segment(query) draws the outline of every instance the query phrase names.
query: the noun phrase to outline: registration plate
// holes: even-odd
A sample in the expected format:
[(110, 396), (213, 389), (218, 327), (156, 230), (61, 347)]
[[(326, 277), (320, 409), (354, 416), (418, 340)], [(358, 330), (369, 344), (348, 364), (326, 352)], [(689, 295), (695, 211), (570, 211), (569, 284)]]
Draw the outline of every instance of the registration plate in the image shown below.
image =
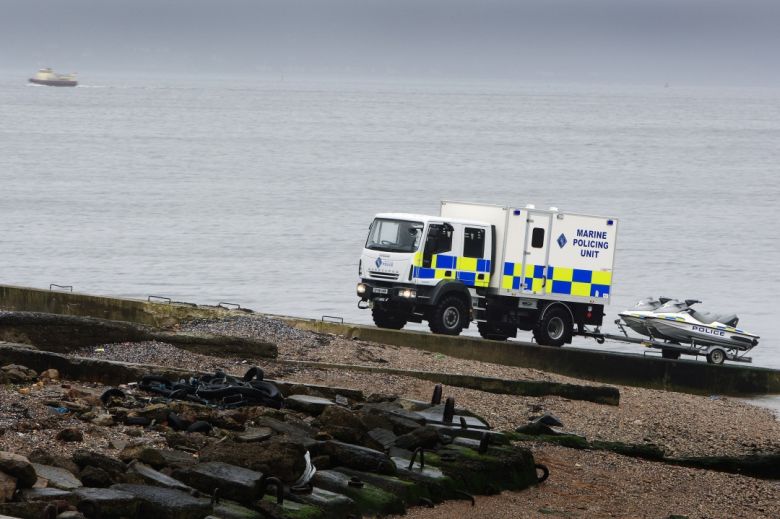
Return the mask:
[(386, 288), (374, 288), (373, 291), (374, 293), (381, 294), (386, 294), (388, 293), (388, 289)]

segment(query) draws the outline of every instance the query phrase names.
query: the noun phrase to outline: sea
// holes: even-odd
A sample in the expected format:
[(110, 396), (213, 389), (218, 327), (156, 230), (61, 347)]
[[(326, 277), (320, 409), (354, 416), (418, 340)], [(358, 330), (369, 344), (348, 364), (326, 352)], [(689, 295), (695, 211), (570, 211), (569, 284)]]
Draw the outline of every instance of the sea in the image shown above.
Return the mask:
[[(441, 199), (544, 208), (608, 216), (619, 220), (612, 297), (602, 331), (617, 334), (616, 314), (648, 295), (701, 300), (700, 309), (739, 314), (740, 327), (761, 336), (760, 345), (750, 353), (756, 366), (780, 368), (780, 208), (780, 89), (641, 85), (604, 85), (509, 81), (394, 80), (93, 77), (85, 70), (76, 89), (28, 85), (23, 75), (0, 78), (0, 283), (99, 294), (147, 299), (150, 295), (201, 304), (233, 303), (262, 312), (370, 323), (370, 312), (358, 309), (355, 288), (359, 255), (375, 212), (437, 213)], [(572, 346), (644, 354), (641, 346), (577, 339)]]

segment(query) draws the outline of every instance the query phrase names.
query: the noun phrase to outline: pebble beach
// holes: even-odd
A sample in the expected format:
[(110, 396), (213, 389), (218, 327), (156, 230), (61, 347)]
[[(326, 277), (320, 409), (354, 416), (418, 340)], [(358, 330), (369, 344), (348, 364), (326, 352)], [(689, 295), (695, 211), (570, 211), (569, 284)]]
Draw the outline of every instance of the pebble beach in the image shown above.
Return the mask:
[[(432, 509), (413, 508), (407, 518), (467, 517), (667, 517), (674, 514), (690, 517), (780, 517), (780, 482), (648, 461), (603, 451), (584, 451), (538, 442), (523, 442), (552, 473), (547, 482), (523, 491), (478, 498), (476, 508), (465, 502), (447, 502)], [(704, 396), (621, 386), (618, 407), (552, 396), (530, 397), (497, 394), (445, 385), (443, 393), (484, 418), (496, 430), (512, 430), (542, 413), (550, 413), (562, 421), (564, 430), (593, 439), (658, 446), (669, 456), (732, 456), (780, 452), (780, 422), (771, 411), (734, 398), (716, 395)], [(409, 399), (429, 401), (434, 383), (412, 377), (297, 365), (296, 361), (373, 366), (468, 374), (509, 379), (588, 384), (594, 383), (541, 371), (452, 358), (411, 349), (298, 330), (281, 321), (260, 316), (245, 316), (221, 320), (195, 321), (181, 325), (181, 331), (202, 332), (250, 338), (278, 344), (279, 356), (276, 360), (195, 354), (161, 342), (107, 344), (75, 351), (72, 355), (182, 368), (206, 372), (220, 370), (240, 376), (250, 364), (263, 368), (267, 378), (361, 389), (366, 394), (392, 394)], [(13, 451), (26, 453), (37, 447), (62, 448), (43, 431), (8, 431), (0, 439)], [(24, 412), (13, 389), (1, 388), (0, 405), (5, 417)], [(110, 452), (116, 442), (103, 431), (88, 430), (96, 446)], [(53, 419), (36, 415), (35, 396), (26, 396), (24, 406), (32, 419)], [(7, 418), (0, 427), (11, 426)], [(120, 428), (111, 434), (123, 436)]]

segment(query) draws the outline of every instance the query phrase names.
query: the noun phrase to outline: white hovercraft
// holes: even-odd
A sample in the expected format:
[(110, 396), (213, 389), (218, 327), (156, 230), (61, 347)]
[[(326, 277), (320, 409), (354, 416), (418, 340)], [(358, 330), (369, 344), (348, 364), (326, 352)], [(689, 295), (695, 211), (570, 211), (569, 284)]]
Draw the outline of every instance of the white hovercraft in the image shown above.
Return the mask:
[[(635, 307), (619, 314), (621, 319), (615, 321), (625, 336), (608, 337), (630, 342), (638, 342), (646, 346), (661, 349), (664, 358), (676, 359), (682, 354), (705, 355), (709, 363), (720, 364), (725, 360), (750, 362), (750, 358), (743, 355), (757, 345), (759, 337), (736, 327), (739, 319), (735, 314), (716, 314), (700, 312), (691, 308), (699, 300), (686, 300), (682, 302), (668, 298), (648, 298), (639, 301)], [(628, 337), (624, 325), (640, 334), (649, 337), (650, 341)]]

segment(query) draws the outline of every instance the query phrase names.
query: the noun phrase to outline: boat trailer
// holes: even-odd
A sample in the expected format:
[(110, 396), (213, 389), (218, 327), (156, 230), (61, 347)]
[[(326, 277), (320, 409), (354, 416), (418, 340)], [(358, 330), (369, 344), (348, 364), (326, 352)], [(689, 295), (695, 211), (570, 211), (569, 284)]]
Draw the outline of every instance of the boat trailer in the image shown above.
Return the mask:
[(708, 345), (698, 344), (695, 340), (687, 344), (658, 340), (652, 337), (648, 339), (629, 336), (622, 321), (618, 318), (615, 322), (623, 335), (602, 333), (598, 327), (592, 331), (586, 329), (581, 335), (595, 339), (598, 344), (604, 344), (608, 340), (641, 345), (649, 348), (661, 350), (662, 358), (676, 360), (682, 355), (705, 356), (708, 363), (720, 365), (726, 360), (737, 362), (751, 363), (753, 358), (744, 356), (752, 347), (743, 350), (736, 347), (731, 348), (719, 345)]

